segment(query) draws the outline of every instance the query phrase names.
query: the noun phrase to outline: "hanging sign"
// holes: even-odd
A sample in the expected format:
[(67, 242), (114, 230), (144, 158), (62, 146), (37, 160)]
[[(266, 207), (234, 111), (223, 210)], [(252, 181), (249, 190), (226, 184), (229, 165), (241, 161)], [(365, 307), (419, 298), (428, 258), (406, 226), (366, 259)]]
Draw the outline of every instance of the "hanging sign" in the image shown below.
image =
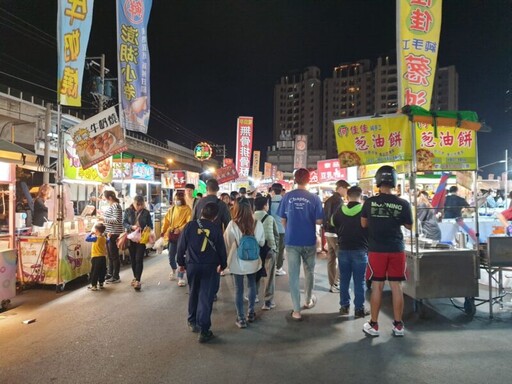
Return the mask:
[(115, 107), (112, 107), (76, 125), (68, 130), (75, 145), (76, 153), (80, 160), (84, 170), (115, 154), (125, 151), (128, 147), (125, 139), (123, 130), (121, 128)]
[(236, 168), (241, 180), (245, 180), (249, 175), (250, 168), (252, 147), (253, 135), (253, 117), (239, 117), (237, 120), (237, 139)]

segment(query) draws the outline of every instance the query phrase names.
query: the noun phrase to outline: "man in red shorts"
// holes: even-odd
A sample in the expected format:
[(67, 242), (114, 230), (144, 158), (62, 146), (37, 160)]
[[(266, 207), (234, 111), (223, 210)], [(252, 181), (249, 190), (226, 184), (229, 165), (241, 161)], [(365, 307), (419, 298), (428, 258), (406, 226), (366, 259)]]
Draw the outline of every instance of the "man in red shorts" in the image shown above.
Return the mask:
[(381, 166), (375, 176), (376, 184), (380, 191), (378, 195), (365, 200), (361, 215), (361, 224), (363, 228), (368, 228), (369, 241), (368, 254), (367, 279), (372, 279), (372, 290), (370, 299), (371, 313), (370, 321), (364, 324), (363, 331), (366, 335), (375, 337), (379, 335), (378, 315), (380, 310), (383, 289), (386, 280), (388, 280), (392, 293), (392, 297), (394, 321), (392, 331), (394, 336), (404, 336), (404, 325), (402, 319), (404, 302), (401, 282), (405, 280), (405, 271), (406, 267), (403, 236), (401, 229), (402, 224), (408, 229), (412, 229), (412, 218), (410, 206), (408, 202), (392, 194), (392, 189), (396, 188), (397, 178), (396, 170), (390, 166)]

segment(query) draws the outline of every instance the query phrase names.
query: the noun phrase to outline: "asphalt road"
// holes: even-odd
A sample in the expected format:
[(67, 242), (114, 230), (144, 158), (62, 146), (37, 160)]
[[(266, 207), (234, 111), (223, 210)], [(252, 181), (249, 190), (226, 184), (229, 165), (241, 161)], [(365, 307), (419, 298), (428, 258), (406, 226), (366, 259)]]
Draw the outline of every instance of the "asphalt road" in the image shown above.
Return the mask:
[[(426, 319), (412, 311), (411, 301), (407, 299), (405, 312), (406, 335), (403, 339), (391, 336), (390, 292), (386, 291), (380, 320), (381, 336), (373, 339), (365, 337), (361, 330), (364, 320), (338, 316), (339, 295), (328, 292), (325, 260), (318, 256), (315, 291), (319, 300), (316, 307), (304, 313), (304, 322), (293, 322), (288, 315), (291, 309), (287, 277), (277, 277), (277, 308), (263, 312), (259, 303), (256, 322), (241, 330), (235, 326), (234, 288), (231, 276), (223, 276), (218, 300), (214, 305), (212, 329), (216, 338), (207, 344), (198, 344), (197, 337), (186, 327), (187, 288), (180, 288), (167, 278), (169, 270), (167, 254), (146, 257), (142, 292), (135, 292), (130, 286), (131, 270), (125, 267), (121, 275), (123, 282), (99, 292), (88, 292), (83, 282), (68, 284), (64, 293), (56, 294), (52, 287), (26, 290), (12, 300), (11, 308), (0, 314), (0, 383), (266, 383), (361, 383), (365, 382), (392, 383), (507, 383), (512, 376), (512, 312), (508, 306), (497, 313), (494, 320), (489, 320), (486, 306), (480, 306), (474, 318), (470, 319), (445, 299), (429, 301)], [(34, 323), (26, 325), (21, 321), (36, 318)]]

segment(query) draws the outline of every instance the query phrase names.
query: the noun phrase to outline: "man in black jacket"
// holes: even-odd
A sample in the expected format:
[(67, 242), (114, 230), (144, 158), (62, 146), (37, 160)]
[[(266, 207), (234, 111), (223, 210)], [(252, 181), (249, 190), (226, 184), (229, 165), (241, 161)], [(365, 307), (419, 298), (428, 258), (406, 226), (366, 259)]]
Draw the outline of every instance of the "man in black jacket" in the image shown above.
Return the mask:
[(348, 199), (348, 203), (338, 208), (332, 217), (331, 223), (335, 228), (337, 233), (339, 246), (338, 261), (340, 276), (340, 314), (345, 315), (349, 314), (350, 302), (349, 284), (352, 277), (354, 282), (354, 317), (357, 318), (363, 317), (369, 314), (364, 305), (365, 272), (367, 263), (368, 239), (368, 231), (361, 226), (361, 213), (362, 209), (361, 198), (362, 191), (360, 187), (354, 186), (347, 191)]
[(213, 222), (219, 211), (219, 206), (215, 203), (209, 203), (203, 208), (201, 219), (189, 222), (186, 226), (178, 242), (177, 253), (177, 262), (181, 270), (186, 266), (189, 288), (188, 325), (192, 332), (200, 332), (199, 342), (207, 342), (214, 336), (210, 328), (212, 307), (218, 284), (218, 274), (227, 267), (227, 255), (221, 227)]
[(350, 186), (345, 180), (340, 180), (336, 182), (336, 189), (332, 196), (327, 199), (324, 204), (324, 221), (323, 225), (327, 246), (327, 256), (328, 254), (327, 270), (330, 289), (330, 293), (338, 293), (339, 291), (338, 283), (339, 279), (339, 275), (337, 267), (338, 245), (336, 230), (331, 224), (331, 218), (334, 212), (344, 203), (343, 200), (347, 195), (347, 191)]

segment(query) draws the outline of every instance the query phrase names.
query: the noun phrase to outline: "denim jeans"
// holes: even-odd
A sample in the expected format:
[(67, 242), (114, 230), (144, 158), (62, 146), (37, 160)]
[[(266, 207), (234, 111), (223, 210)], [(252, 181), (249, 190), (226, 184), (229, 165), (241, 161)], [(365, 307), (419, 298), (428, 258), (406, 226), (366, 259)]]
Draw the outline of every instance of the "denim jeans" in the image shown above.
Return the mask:
[[(177, 243), (169, 242), (168, 245), (168, 250), (169, 264), (174, 272), (177, 268), (176, 256), (177, 252)], [(178, 272), (177, 275), (178, 279), (183, 279), (184, 275), (184, 272)]]
[(177, 243), (174, 243), (169, 241), (168, 246), (168, 251), (169, 263), (172, 269), (175, 270), (177, 269), (176, 257), (177, 251)]
[(234, 281), (235, 285), (235, 303), (237, 314), (238, 319), (244, 319), (246, 318), (244, 310), (244, 276), (247, 276), (248, 286), (248, 297), (249, 301), (248, 308), (248, 313), (254, 312), (255, 301), (256, 295), (256, 273), (245, 275), (239, 275), (233, 274)]
[(289, 286), (294, 311), (299, 312), (301, 307), (300, 302), (300, 273), (301, 259), (304, 263), (303, 267), (304, 271), (306, 304), (312, 299), (312, 292), (314, 284), (314, 271), (316, 259), (316, 245), (314, 246), (286, 246), (286, 258), (288, 262)]
[(351, 278), (353, 278), (354, 286), (354, 303), (355, 309), (360, 309), (364, 307), (364, 302), (365, 272), (368, 260), (367, 254), (367, 250), (340, 250), (338, 253), (338, 262), (340, 273), (340, 306), (346, 307), (350, 306), (350, 301), (349, 286)]

